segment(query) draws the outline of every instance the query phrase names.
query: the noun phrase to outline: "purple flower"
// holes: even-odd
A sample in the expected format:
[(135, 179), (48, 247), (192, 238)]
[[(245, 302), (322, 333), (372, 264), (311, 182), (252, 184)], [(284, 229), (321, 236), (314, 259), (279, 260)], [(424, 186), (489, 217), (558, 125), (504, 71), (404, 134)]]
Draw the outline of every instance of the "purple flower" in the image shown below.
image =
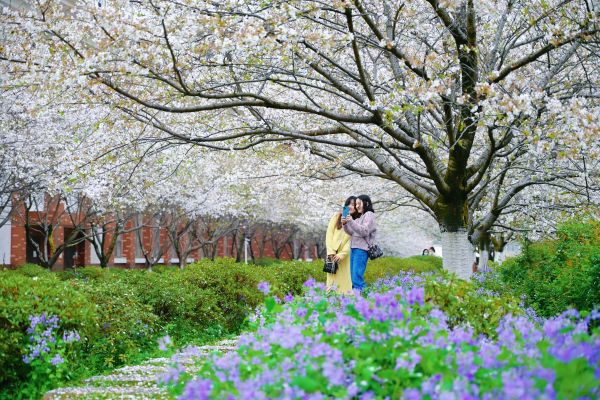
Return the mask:
[(375, 399), (375, 394), (371, 391), (369, 391), (364, 393), (358, 398), (361, 400), (370, 400)]
[(302, 285), (307, 288), (311, 288), (315, 286), (316, 282), (316, 280), (315, 279), (311, 277)]
[(159, 349), (162, 351), (167, 351), (170, 344), (171, 346), (172, 342), (171, 339), (169, 335), (167, 335), (163, 337), (158, 339), (158, 341)]
[(304, 308), (298, 308), (296, 311), (296, 315), (301, 318), (304, 318), (307, 314), (307, 310)]
[(440, 374), (437, 374), (427, 379), (422, 382), (421, 389), (424, 395), (425, 394), (433, 395), (436, 393), (438, 384), (441, 381), (442, 377)]
[(60, 354), (59, 354), (57, 354), (51, 359), (51, 363), (54, 367), (55, 366), (64, 362), (63, 356), (62, 358)]
[(340, 386), (344, 384), (345, 378), (345, 374), (343, 369), (340, 365), (336, 365), (336, 363), (329, 361), (325, 361), (322, 366), (323, 370), (323, 374), (332, 385), (336, 386)]
[(407, 302), (411, 305), (415, 304), (423, 305), (424, 301), (424, 288), (419, 286), (413, 286), (407, 294), (406, 297)]
[(77, 342), (80, 340), (80, 336), (78, 332), (76, 331), (71, 331), (63, 333), (63, 341), (67, 343)]
[(262, 292), (264, 295), (268, 295), (270, 291), (270, 286), (269, 282), (263, 281), (258, 284), (258, 290)]
[(284, 300), (287, 304), (288, 303), (294, 300), (294, 296), (290, 293), (289, 293), (284, 296)]
[(209, 399), (212, 388), (212, 382), (209, 380), (194, 380), (189, 381), (186, 385), (183, 394), (177, 399), (184, 400), (202, 400)]
[(484, 368), (496, 368), (500, 366), (500, 363), (496, 360), (500, 353), (500, 348), (496, 345), (487, 341), (483, 341), (480, 345), (479, 352), (479, 356), (481, 357), (482, 363)]
[(403, 394), (402, 399), (409, 400), (419, 400), (423, 397), (419, 391), (419, 390), (412, 388), (409, 388), (405, 389)]
[(359, 389), (355, 382), (353, 382), (348, 386), (347, 393), (350, 398), (356, 397), (355, 396), (359, 393)]
[(158, 384), (171, 384), (175, 385), (178, 383), (180, 375), (186, 370), (181, 365), (177, 364), (170, 368), (163, 374), (158, 378)]
[(395, 370), (404, 369), (409, 370), (407, 371), (412, 372), (417, 364), (421, 361), (422, 357), (413, 349), (408, 352), (409, 353), (404, 353), (401, 357), (397, 358), (396, 363)]
[(473, 331), (471, 327), (466, 327), (458, 326), (449, 332), (448, 337), (449, 341), (455, 344), (459, 345), (464, 343), (473, 344)]
[(522, 399), (520, 398), (532, 399), (537, 398), (533, 380), (527, 376), (521, 368), (517, 369), (513, 369), (502, 373), (502, 378), (504, 394), (506, 398), (515, 399)]
[[(369, 356), (367, 349), (376, 344), (383, 346), (395, 363), (395, 370), (413, 372), (410, 382), (403, 382), (395, 390), (404, 391), (400, 397), (408, 399), (424, 398), (447, 399), (555, 398), (556, 371), (552, 362), (541, 364), (548, 359), (567, 362), (575, 358), (583, 359), (587, 364), (586, 368), (600, 378), (600, 351), (600, 337), (587, 329), (590, 318), (571, 311), (553, 319), (540, 321), (509, 315), (504, 317), (498, 327), (498, 340), (477, 335), (470, 326), (453, 323), (450, 330), (446, 314), (429, 304), (424, 304), (424, 280), (412, 274), (403, 274), (376, 282), (367, 297), (327, 296), (324, 289), (312, 279), (307, 282), (304, 296), (293, 298), (290, 294), (286, 295), (284, 304), (281, 312), (266, 319), (259, 308), (256, 313), (257, 330), (240, 336), (237, 352), (212, 356), (202, 368), (201, 377), (188, 383), (181, 398), (291, 398), (319, 399), (332, 397), (344, 390), (341, 397), (350, 398), (386, 397), (386, 393), (374, 393), (358, 387), (363, 377), (354, 375), (357, 364), (353, 358)], [(307, 394), (294, 382), (297, 377), (309, 377), (319, 373), (330, 384)], [(437, 352), (444, 364), (433, 369), (416, 367), (429, 352)], [(389, 384), (375, 375), (379, 365), (373, 365), (372, 384)], [(270, 291), (269, 282), (260, 282), (259, 289), (267, 295)], [(174, 370), (170, 382), (182, 380)], [(502, 383), (503, 387), (489, 386), (491, 381)], [(354, 348), (359, 352), (348, 354), (347, 348)], [(205, 378), (211, 376), (215, 386)], [(414, 386), (403, 389), (404, 385)]]

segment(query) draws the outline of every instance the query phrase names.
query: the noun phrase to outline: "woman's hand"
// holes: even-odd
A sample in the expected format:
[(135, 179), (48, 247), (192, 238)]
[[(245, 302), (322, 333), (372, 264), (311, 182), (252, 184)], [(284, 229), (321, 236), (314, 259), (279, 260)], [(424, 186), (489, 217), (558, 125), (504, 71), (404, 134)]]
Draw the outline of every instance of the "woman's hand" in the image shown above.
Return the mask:
[(341, 261), (342, 257), (338, 254), (337, 254), (333, 256), (333, 261), (337, 262)]
[(343, 225), (344, 225), (348, 222), (352, 220), (352, 217), (350, 216), (345, 217), (347, 218), (342, 218), (341, 220)]

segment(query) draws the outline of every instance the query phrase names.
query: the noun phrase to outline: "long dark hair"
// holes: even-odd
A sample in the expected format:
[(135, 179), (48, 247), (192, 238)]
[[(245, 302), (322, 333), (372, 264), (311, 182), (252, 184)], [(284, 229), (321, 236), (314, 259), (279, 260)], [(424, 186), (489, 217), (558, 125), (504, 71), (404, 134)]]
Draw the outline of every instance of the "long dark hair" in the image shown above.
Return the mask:
[(367, 195), (359, 195), (357, 198), (361, 200), (363, 204), (363, 214), (364, 214), (369, 211), (375, 213), (372, 202), (369, 196)]
[[(344, 206), (349, 206), (352, 202), (356, 200), (358, 198), (355, 196), (350, 196), (344, 201)], [(338, 230), (343, 228), (343, 226), (341, 220), (341, 213), (340, 213), (337, 220), (337, 224), (336, 226)], [(354, 220), (359, 215), (356, 210), (356, 207), (355, 210), (354, 214), (350, 214), (352, 216)]]

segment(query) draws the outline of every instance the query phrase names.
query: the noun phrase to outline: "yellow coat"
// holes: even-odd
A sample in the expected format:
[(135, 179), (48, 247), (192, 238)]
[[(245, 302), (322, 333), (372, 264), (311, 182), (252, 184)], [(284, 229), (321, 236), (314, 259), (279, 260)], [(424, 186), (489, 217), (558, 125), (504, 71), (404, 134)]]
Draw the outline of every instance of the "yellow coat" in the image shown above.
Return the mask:
[(326, 235), (326, 242), (327, 254), (338, 254), (342, 257), (338, 264), (338, 270), (336, 274), (331, 274), (327, 273), (326, 285), (328, 290), (336, 285), (338, 293), (348, 293), (352, 292), (352, 284), (350, 270), (350, 236), (342, 229), (337, 229), (336, 225), (340, 212), (334, 214), (329, 223)]

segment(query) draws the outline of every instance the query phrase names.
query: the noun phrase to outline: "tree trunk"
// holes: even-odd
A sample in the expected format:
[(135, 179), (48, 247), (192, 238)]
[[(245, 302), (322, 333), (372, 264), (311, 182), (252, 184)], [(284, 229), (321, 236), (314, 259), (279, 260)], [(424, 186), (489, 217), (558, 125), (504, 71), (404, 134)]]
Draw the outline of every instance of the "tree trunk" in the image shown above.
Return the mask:
[(450, 202), (444, 203), (439, 200), (435, 205), (435, 211), (441, 231), (443, 256), (443, 268), (449, 272), (454, 273), (460, 278), (465, 279), (469, 279), (472, 274), (472, 266), (474, 259), (473, 250), (473, 246), (469, 240), (468, 235), (467, 223), (468, 219), (468, 205), (466, 200), (466, 196), (455, 196), (454, 201)]
[(326, 257), (326, 248), (323, 242), (322, 241), (318, 241), (316, 245), (317, 247), (317, 257), (323, 259)]
[(295, 261), (296, 260), (300, 259), (300, 254), (301, 244), (299, 239), (298, 238), (294, 238), (296, 239), (293, 239), (293, 244), (292, 257)]
[(491, 243), (491, 239), (489, 233), (485, 232), (487, 233), (482, 234), (479, 241), (479, 250), (480, 255), (479, 259), (478, 272), (489, 272), (490, 270), (488, 261), (490, 257)]
[(268, 239), (267, 235), (266, 230), (265, 230), (260, 237), (260, 240), (257, 240), (258, 244), (259, 255), (259, 259), (263, 259), (265, 256), (265, 250)]
[(256, 258), (254, 254), (254, 252), (252, 244), (252, 239), (251, 237), (248, 243), (248, 254), (251, 261), (252, 259), (252, 262), (255, 262)]
[(495, 252), (495, 256), (494, 261), (500, 264), (503, 262), (506, 257), (504, 251), (507, 245), (512, 238), (515, 232), (509, 232), (506, 237), (503, 232), (498, 235), (493, 235), (491, 238), (492, 244), (493, 242)]
[(474, 260), (473, 251), (473, 247), (468, 239), (467, 230), (463, 228), (454, 232), (446, 231), (447, 232), (442, 231), (443, 268), (450, 272), (454, 273), (460, 278), (468, 280), (472, 273), (472, 265)]
[(243, 234), (241, 233), (236, 233), (235, 239), (237, 243), (236, 260), (237, 263), (241, 262), (244, 250), (244, 243), (245, 239)]

